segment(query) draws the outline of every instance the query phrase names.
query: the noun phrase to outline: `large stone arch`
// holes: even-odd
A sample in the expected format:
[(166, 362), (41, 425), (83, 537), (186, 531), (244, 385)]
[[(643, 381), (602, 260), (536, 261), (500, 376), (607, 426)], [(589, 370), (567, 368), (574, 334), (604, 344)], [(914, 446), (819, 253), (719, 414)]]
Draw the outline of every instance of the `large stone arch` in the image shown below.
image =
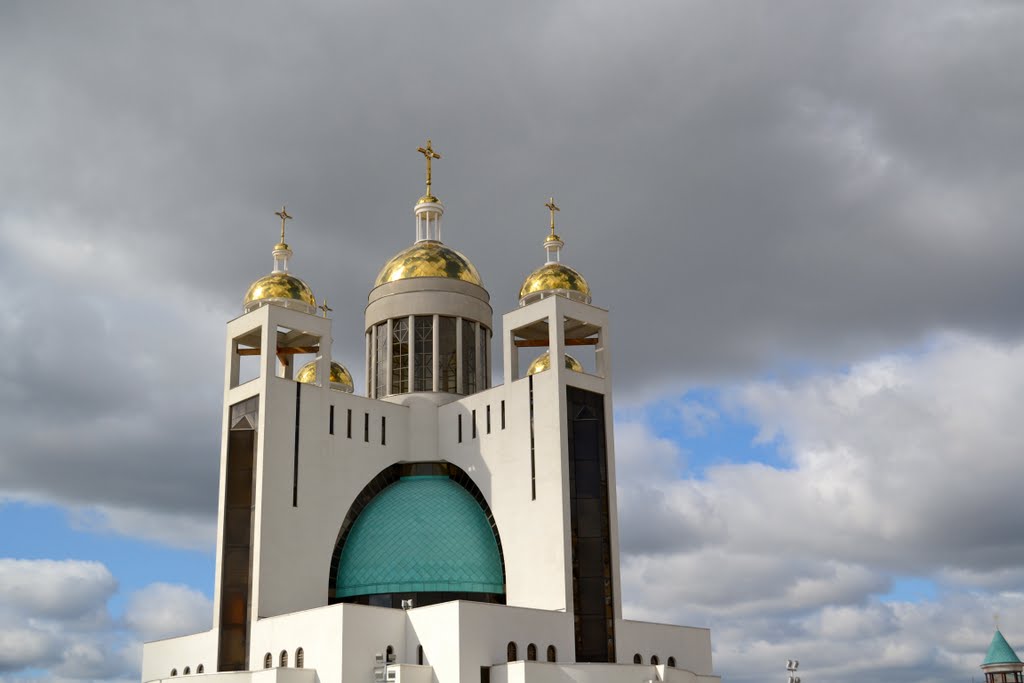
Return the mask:
[[(384, 469), (371, 479), (354, 500), (340, 526), (331, 558), (328, 582), (328, 599), (331, 604), (339, 602), (359, 602), (365, 604), (399, 607), (402, 599), (412, 598), (416, 606), (461, 599), (501, 603), (505, 603), (505, 565), (500, 535), (492, 513), (482, 493), (467, 473), (455, 464), (443, 462), (412, 462), (396, 463)], [(467, 492), (479, 507), (479, 512), (485, 517), (496, 546), (501, 578), (500, 582), (501, 590), (493, 592), (471, 592), (423, 590), (353, 596), (349, 595), (339, 596), (339, 568), (344, 569), (342, 560), (348, 541), (362, 514), (379, 496), (404, 479), (439, 479), (446, 478), (458, 485), (463, 497)], [(356, 545), (362, 542), (358, 538), (362, 535), (357, 531)]]

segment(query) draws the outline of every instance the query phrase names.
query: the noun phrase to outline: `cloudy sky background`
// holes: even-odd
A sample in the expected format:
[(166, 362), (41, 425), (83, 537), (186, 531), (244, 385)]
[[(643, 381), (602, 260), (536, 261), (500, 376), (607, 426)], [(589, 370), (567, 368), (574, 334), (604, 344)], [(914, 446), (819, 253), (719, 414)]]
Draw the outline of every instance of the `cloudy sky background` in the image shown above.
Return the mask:
[(1011, 645), (1024, 646), (1024, 504), (1019, 494), (1024, 438), (1024, 164), (1024, 7), (1015, 2), (701, 2), (670, 0), (486, 3), (14, 2), (0, 5), (0, 276), (5, 308), (0, 330), (0, 680), (137, 680), (140, 641), (209, 625), (224, 322), (236, 316), (247, 284), (269, 270), (279, 205), (289, 206), (293, 269), (334, 307), (334, 354), (362, 381), (362, 308), (379, 265), (414, 238), (411, 207), (422, 191), (422, 160), (414, 151), (429, 136), (445, 158), (435, 166), (435, 192), (446, 202), (445, 241), (472, 257), (499, 313), (513, 308), (521, 279), (541, 261), (548, 195), (557, 197), (566, 260), (590, 279), (595, 303), (612, 311), (626, 616), (712, 626), (716, 669), (732, 682), (783, 680), (784, 659), (798, 657), (808, 683), (966, 681), (978, 674), (996, 611)]

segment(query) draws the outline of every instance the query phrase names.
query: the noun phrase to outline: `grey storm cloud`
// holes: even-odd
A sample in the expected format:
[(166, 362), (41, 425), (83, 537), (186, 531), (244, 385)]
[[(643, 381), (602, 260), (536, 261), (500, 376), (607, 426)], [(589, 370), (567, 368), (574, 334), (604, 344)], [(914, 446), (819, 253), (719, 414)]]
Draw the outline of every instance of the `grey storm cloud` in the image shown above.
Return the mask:
[[(15, 0), (0, 9), (0, 270), (5, 312), (0, 318), (0, 495), (104, 509), (113, 528), (136, 531), (157, 517), (201, 529), (214, 516), (223, 370), (223, 323), (239, 314), (246, 285), (270, 269), (278, 206), (288, 204), (294, 270), (334, 307), (334, 355), (363, 379), (363, 308), (378, 267), (413, 239), (412, 204), (422, 192), (422, 161), (414, 152), (429, 136), (444, 157), (435, 167), (435, 189), (446, 205), (444, 238), (478, 266), (498, 314), (514, 307), (521, 279), (541, 262), (547, 197), (557, 198), (565, 261), (588, 277), (596, 305), (611, 309), (617, 405), (640, 404), (702, 384), (725, 384), (788, 371), (850, 365), (894, 349), (913, 348), (950, 329), (1010, 344), (1024, 333), (1023, 291), (1024, 139), (1024, 8), (1015, 2), (677, 2), (361, 3), (293, 2), (58, 3)], [(623, 546), (637, 557), (707, 552), (723, 534), (743, 534), (697, 483), (645, 495), (637, 479), (623, 495)], [(872, 612), (858, 600), (887, 581), (860, 559), (896, 572), (941, 564), (946, 575), (1004, 584), (1018, 545), (974, 544), (970, 560), (953, 560), (942, 527), (927, 527), (906, 564), (884, 548), (871, 558), (842, 557), (834, 586), (849, 620), (923, 629), (929, 616)], [(955, 537), (1008, 539), (1007, 524), (975, 525), (989, 510), (980, 500), (961, 500), (968, 513), (935, 512)], [(756, 643), (730, 652), (739, 666), (762, 666), (780, 651)], [(733, 472), (715, 484), (723, 492), (747, 483), (768, 501), (763, 480)], [(767, 563), (765, 584), (786, 590), (786, 564)], [(913, 653), (892, 664), (893, 680), (915, 680), (899, 662), (921, 662)], [(1009, 494), (1010, 481), (984, 469), (991, 491)], [(646, 463), (671, 477), (673, 452)], [(832, 681), (854, 677), (837, 656)], [(681, 615), (715, 621), (713, 607)], [(721, 623), (723, 643), (737, 643), (731, 624)], [(645, 498), (655, 505), (649, 525), (638, 506)], [(801, 636), (769, 619), (764, 630)], [(665, 549), (662, 530), (679, 534)], [(744, 618), (753, 633), (755, 604)]]

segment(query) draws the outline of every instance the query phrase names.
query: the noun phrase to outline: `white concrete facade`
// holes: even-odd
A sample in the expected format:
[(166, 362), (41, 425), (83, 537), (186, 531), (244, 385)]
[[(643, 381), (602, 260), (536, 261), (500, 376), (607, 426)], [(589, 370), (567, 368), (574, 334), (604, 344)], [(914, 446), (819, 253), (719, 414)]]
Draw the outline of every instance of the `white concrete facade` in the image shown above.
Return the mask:
[[(144, 646), (142, 681), (164, 680), (198, 672), (215, 681), (373, 682), (376, 655), (393, 652), (384, 683), (514, 683), (530, 681), (715, 681), (708, 630), (623, 620), (621, 607), (608, 311), (561, 296), (549, 296), (504, 314), (501, 354), (506, 383), (463, 396), (435, 391), (406, 393), (375, 400), (330, 389), (327, 382), (300, 385), (290, 378), (300, 352), (317, 357), (319, 378), (329, 377), (331, 320), (270, 303), (228, 322), (213, 630), (151, 643)], [(459, 600), (404, 609), (331, 602), (332, 564), (342, 525), (366, 486), (392, 464), (416, 462), (450, 463), (469, 476), (492, 515), (503, 559), (505, 605)], [(610, 661), (577, 664), (579, 579), (575, 578), (569, 398), (574, 388), (602, 397), (606, 465), (606, 587)], [(444, 314), (492, 325), (486, 290), (466, 283), (425, 277), (384, 285), (371, 292), (363, 329), (395, 316)], [(238, 488), (229, 469), (234, 407), (258, 398), (247, 532), (238, 530), (240, 505), (230, 503)], [(244, 670), (218, 672), (225, 614), (244, 609)], [(551, 370), (520, 378), (519, 347), (547, 347), (551, 355)], [(231, 597), (227, 566), (239, 567), (241, 546), (248, 548), (248, 581), (243, 602)], [(566, 369), (562, 357), (573, 344), (593, 347), (595, 363), (589, 374)], [(246, 382), (240, 367), (240, 352), (258, 359), (258, 376)], [(226, 542), (243, 538), (238, 548)]]

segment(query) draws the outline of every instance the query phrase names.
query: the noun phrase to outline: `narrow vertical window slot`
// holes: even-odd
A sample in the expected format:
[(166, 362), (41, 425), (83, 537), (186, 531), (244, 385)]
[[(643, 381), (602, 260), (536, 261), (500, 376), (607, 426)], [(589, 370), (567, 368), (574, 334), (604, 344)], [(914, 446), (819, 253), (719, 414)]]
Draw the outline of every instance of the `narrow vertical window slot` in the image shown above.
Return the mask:
[(370, 416), (367, 411), (364, 415), (364, 442), (369, 443), (369, 430)]
[(501, 429), (504, 430), (506, 426), (505, 411), (505, 400), (501, 400), (500, 405), (500, 419)]
[(334, 436), (334, 426), (335, 406), (331, 405), (329, 408), (329, 434)]
[(381, 446), (386, 445), (386, 416), (382, 415), (381, 418)]
[(301, 393), (302, 383), (296, 383), (295, 421), (294, 444), (293, 471), (293, 496), (292, 503), (293, 507), (297, 507), (297, 498), (299, 459), (300, 431), (301, 399)]
[(352, 409), (347, 409), (347, 438), (352, 439)]
[(533, 374), (528, 377), (529, 401), (529, 422), (530, 444), (530, 461), (531, 483), (531, 500), (536, 500), (536, 481), (535, 458), (535, 436), (534, 413), (534, 405)]
[(491, 407), (489, 403), (486, 407), (486, 414), (485, 418), (486, 422), (486, 433), (489, 434), (491, 433)]
[(476, 411), (475, 409), (471, 411), (471, 438), (476, 440), (477, 436), (477, 430)]
[(462, 443), (462, 416), (460, 413), (457, 417), (457, 435), (458, 443)]

